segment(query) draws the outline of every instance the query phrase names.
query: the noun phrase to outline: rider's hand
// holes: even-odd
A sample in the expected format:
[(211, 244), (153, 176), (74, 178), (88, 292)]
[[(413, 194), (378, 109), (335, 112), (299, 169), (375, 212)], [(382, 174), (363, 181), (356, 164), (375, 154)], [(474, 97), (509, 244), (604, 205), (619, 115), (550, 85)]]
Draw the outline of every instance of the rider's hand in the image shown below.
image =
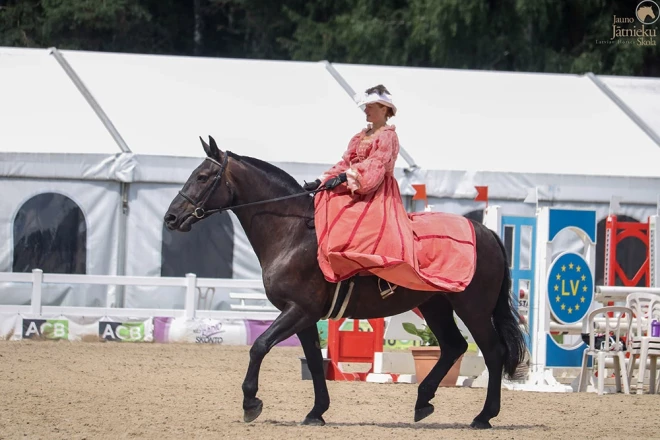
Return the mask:
[(341, 184), (347, 181), (347, 177), (345, 173), (340, 173), (339, 175), (333, 178), (326, 181), (325, 186), (328, 189), (332, 189)]
[(316, 189), (321, 185), (321, 181), (318, 179), (314, 180), (316, 181), (310, 182), (305, 182), (303, 186), (303, 189), (307, 191), (312, 191)]

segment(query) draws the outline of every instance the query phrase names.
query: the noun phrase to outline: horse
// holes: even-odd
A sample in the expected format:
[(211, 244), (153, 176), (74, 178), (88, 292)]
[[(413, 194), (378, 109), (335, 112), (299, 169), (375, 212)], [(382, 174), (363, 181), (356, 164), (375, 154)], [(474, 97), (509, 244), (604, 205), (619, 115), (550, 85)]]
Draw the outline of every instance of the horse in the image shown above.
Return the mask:
[[(249, 365), (242, 385), (244, 422), (252, 422), (262, 413), (263, 401), (257, 397), (260, 366), (264, 358), (275, 345), (296, 334), (300, 340), (313, 381), (314, 405), (301, 424), (324, 426), (323, 414), (328, 410), (330, 403), (316, 323), (330, 312), (336, 285), (327, 281), (320, 270), (317, 258), (318, 240), (313, 224), (314, 212), (313, 197), (289, 174), (268, 162), (219, 149), (212, 136), (208, 143), (199, 137), (206, 155), (172, 201), (164, 217), (165, 226), (170, 230), (189, 231), (195, 223), (217, 212), (232, 210), (240, 222), (260, 263), (265, 291), (270, 302), (281, 312), (266, 331), (256, 339), (249, 351)], [(514, 306), (510, 291), (511, 279), (504, 244), (494, 232), (474, 221), (477, 262), (473, 279), (462, 292), (413, 291), (400, 287), (385, 300), (381, 296), (378, 277), (371, 275), (354, 277), (353, 298), (345, 309), (344, 318), (365, 319), (393, 316), (417, 308), (438, 340), (441, 351), (439, 360), (418, 387), (413, 419), (417, 422), (433, 414), (434, 406), (430, 403), (441, 381), (454, 363), (467, 351), (468, 344), (455, 323), (453, 311), (461, 318), (482, 352), (489, 375), (486, 399), (482, 410), (473, 420), (470, 427), (480, 429), (492, 428), (490, 421), (500, 413), (502, 376), (518, 378), (523, 370), (526, 347), (524, 339), (525, 328)]]
[(641, 22), (645, 23), (647, 18), (650, 17), (653, 19), (657, 18), (656, 17), (654, 12), (652, 6), (648, 5), (650, 6), (644, 6), (640, 7), (637, 11), (637, 15)]

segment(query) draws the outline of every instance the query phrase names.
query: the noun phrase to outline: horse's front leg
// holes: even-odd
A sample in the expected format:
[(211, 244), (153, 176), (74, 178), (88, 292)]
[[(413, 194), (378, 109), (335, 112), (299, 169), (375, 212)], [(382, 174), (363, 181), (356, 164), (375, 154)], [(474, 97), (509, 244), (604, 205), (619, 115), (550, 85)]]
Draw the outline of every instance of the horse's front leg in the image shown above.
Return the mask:
[(298, 333), (298, 336), (301, 342), (307, 362), (308, 367), (312, 376), (315, 397), (314, 406), (302, 423), (304, 425), (313, 425), (324, 426), (325, 422), (322, 416), (328, 409), (330, 402), (329, 395), (323, 368), (323, 360), (321, 352), (318, 330), (315, 323)]
[(256, 397), (258, 389), (258, 377), (261, 364), (266, 354), (276, 345), (289, 337), (310, 326), (314, 322), (298, 305), (290, 304), (276, 319), (268, 329), (256, 339), (250, 350), (250, 360), (247, 372), (242, 387), (244, 398), (243, 405), (245, 422), (250, 422), (254, 420), (261, 414), (262, 408), (262, 401)]

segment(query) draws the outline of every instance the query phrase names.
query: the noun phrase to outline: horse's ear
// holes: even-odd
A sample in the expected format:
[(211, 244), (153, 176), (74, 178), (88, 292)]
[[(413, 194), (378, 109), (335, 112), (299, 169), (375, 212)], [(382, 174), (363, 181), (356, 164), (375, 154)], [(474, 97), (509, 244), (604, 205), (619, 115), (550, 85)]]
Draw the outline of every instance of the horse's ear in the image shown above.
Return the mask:
[(208, 157), (212, 157), (211, 154), (211, 147), (203, 140), (201, 136), (199, 138), (202, 144), (204, 150)]
[(213, 137), (209, 135), (209, 148), (210, 152), (209, 157), (210, 157), (218, 161), (222, 160), (221, 159), (220, 151)]

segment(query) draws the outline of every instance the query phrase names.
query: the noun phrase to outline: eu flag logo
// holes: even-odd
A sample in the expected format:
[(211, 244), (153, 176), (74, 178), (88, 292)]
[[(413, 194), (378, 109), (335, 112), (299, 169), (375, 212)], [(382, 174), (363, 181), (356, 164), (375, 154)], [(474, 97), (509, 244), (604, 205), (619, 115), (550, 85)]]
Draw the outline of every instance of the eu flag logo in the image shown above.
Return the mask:
[(551, 310), (556, 319), (564, 324), (570, 324), (580, 322), (587, 314), (592, 303), (594, 294), (593, 283), (593, 276), (587, 263), (580, 255), (573, 253), (564, 253), (557, 258), (550, 268), (547, 285), (549, 302)]

